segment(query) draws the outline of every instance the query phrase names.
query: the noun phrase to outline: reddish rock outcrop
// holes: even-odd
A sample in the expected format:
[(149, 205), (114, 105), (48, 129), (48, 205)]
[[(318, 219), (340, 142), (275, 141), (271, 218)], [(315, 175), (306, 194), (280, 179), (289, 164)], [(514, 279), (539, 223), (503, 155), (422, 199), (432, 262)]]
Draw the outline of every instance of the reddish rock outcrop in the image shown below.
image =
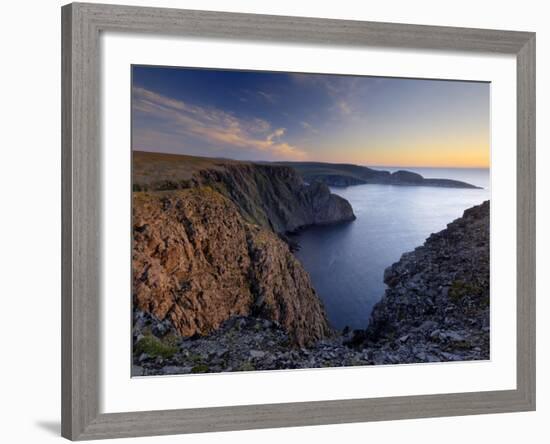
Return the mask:
[(254, 314), (279, 322), (297, 345), (308, 345), (328, 335), (330, 331), (323, 307), (312, 286), (308, 275), (283, 241), (271, 230), (246, 222), (234, 202), (208, 187), (181, 190), (142, 192), (133, 192), (133, 295), (136, 308), (152, 314), (160, 320), (168, 318), (181, 336), (204, 335), (218, 328), (221, 323), (232, 316)]

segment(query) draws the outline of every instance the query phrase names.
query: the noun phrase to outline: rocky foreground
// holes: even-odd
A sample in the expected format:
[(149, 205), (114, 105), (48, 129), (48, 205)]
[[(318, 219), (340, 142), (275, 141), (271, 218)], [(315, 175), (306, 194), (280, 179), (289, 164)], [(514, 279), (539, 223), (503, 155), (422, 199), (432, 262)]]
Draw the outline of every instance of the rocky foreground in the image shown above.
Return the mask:
[(344, 345), (350, 336), (334, 335), (318, 341), (306, 348), (295, 346), (285, 329), (276, 321), (249, 316), (236, 316), (224, 322), (219, 329), (207, 336), (182, 339), (167, 323), (161, 323), (148, 317), (143, 313), (136, 313), (134, 323), (134, 362), (132, 375), (137, 376), (267, 370), (351, 366), (372, 364), (367, 351), (358, 350)]
[[(370, 323), (365, 330), (337, 332), (324, 331), (323, 338), (313, 337), (309, 341), (298, 344), (287, 326), (264, 313), (235, 313), (220, 323), (218, 328), (205, 335), (196, 334), (191, 337), (183, 337), (166, 316), (163, 321), (139, 309), (134, 312), (134, 375), (148, 375), (285, 369), (472, 360), (489, 360), (489, 201), (465, 211), (464, 216), (449, 224), (446, 229), (429, 237), (424, 245), (409, 253), (405, 253), (399, 261), (386, 270), (384, 278), (389, 289), (373, 310)], [(301, 325), (307, 329), (307, 322)]]

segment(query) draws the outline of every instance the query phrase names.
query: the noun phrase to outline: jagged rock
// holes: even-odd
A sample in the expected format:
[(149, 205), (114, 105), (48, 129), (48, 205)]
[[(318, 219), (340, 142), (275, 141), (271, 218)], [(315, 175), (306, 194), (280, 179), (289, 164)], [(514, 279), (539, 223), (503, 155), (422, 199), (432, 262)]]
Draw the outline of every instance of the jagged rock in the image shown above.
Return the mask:
[(454, 331), (446, 331), (444, 332), (440, 332), (439, 336), (441, 339), (455, 341), (459, 342), (460, 341), (464, 341), (465, 337), (459, 333)]
[(383, 298), (373, 309), (364, 342), (359, 345), (375, 350), (376, 362), (393, 363), (394, 338), (399, 338), (402, 362), (430, 362), (440, 360), (464, 360), (489, 359), (489, 236), (490, 214), (489, 200), (480, 205), (466, 210), (462, 217), (449, 224), (446, 229), (429, 237), (423, 246), (402, 255), (401, 260), (385, 270), (384, 279), (388, 287)]
[(164, 333), (171, 328), (164, 324), (166, 319), (181, 336), (205, 335), (218, 328), (222, 322), (234, 316), (256, 313), (264, 318), (277, 321), (287, 330), (293, 342), (299, 345), (309, 344), (330, 334), (330, 330), (323, 307), (312, 286), (308, 275), (285, 243), (271, 230), (246, 222), (236, 205), (230, 200), (211, 188), (204, 187), (181, 190), (148, 192), (134, 192), (133, 209), (134, 238), (133, 259), (133, 291), (136, 308), (140, 311), (152, 314), (157, 321), (152, 334)]
[(253, 358), (262, 358), (265, 356), (266, 352), (257, 350), (250, 350), (250, 356)]
[[(209, 335), (192, 338), (182, 339), (178, 346), (180, 351), (160, 362), (151, 358), (139, 363), (139, 375), (157, 375), (195, 373), (208, 373), (238, 371), (271, 370), (301, 368), (313, 368), (370, 365), (374, 363), (367, 352), (350, 348), (344, 345), (341, 336), (335, 335), (312, 344), (307, 348), (289, 348), (290, 337), (282, 327), (272, 323), (267, 326), (263, 319), (249, 316), (232, 317), (221, 324), (219, 328)], [(216, 357), (221, 349), (226, 350), (222, 357)], [(236, 329), (235, 325), (240, 325), (241, 329)], [(138, 358), (134, 355), (135, 365)]]
[(418, 329), (425, 332), (431, 330), (432, 330), (438, 326), (438, 323), (432, 320), (427, 320), (422, 323)]

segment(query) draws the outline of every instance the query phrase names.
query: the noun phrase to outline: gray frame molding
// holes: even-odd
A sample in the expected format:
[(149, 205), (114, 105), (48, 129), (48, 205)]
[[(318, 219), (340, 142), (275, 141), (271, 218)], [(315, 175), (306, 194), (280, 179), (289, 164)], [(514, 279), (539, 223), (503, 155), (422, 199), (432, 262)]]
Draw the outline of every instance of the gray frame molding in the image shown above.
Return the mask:
[[(62, 436), (75, 440), (311, 425), (535, 410), (535, 33), (276, 16), (74, 3), (62, 7)], [(104, 31), (151, 33), (236, 39), (309, 43), (346, 46), (372, 46), (512, 54), (517, 57), (517, 339), (517, 390), (345, 400), (121, 413), (99, 413), (99, 386), (100, 196), (99, 77), (100, 59), (99, 34)]]

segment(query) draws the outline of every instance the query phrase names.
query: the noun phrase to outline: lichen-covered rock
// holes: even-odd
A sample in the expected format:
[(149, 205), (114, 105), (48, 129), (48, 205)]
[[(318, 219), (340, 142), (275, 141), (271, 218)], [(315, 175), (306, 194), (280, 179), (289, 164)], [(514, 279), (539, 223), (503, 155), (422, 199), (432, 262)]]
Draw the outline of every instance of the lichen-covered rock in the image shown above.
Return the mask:
[(135, 307), (161, 320), (169, 319), (179, 334), (185, 337), (208, 334), (219, 327), (222, 322), (233, 316), (257, 313), (282, 325), (296, 345), (309, 344), (329, 334), (330, 330), (323, 307), (312, 286), (306, 272), (290, 251), (288, 245), (270, 230), (247, 222), (233, 202), (210, 187), (196, 187), (191, 189), (133, 193), (133, 294)]

